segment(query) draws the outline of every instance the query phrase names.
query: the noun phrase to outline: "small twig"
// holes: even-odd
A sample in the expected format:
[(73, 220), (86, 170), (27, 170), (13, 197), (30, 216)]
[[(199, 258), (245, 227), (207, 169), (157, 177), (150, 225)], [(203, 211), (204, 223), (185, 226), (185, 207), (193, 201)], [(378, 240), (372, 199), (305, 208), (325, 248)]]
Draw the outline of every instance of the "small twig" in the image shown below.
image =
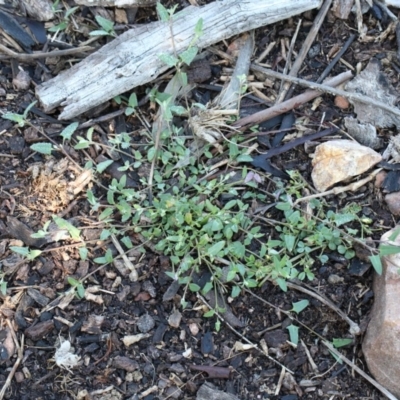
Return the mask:
[[(258, 351), (262, 354), (263, 354), (269, 359), (292, 374), (294, 374), (294, 373), (282, 364), (280, 363), (268, 354), (263, 351), (258, 345), (253, 343), (234, 328), (225, 320), (217, 310), (215, 310), (215, 315), (228, 326), (230, 330), (240, 337), (244, 341), (252, 346)], [(206, 305), (209, 309), (213, 309), (209, 303), (207, 302), (205, 298), (198, 294), (197, 295), (197, 296), (201, 302)]]
[(37, 59), (51, 57), (58, 57), (76, 54), (80, 54), (87, 51), (96, 50), (92, 47), (88, 46), (84, 46), (80, 47), (61, 50), (56, 50), (49, 52), (41, 52), (29, 54), (24, 53), (22, 54), (14, 51), (1, 44), (0, 45), (0, 51), (6, 54), (8, 59), (15, 59), (22, 62), (27, 61), (28, 62)]
[(7, 319), (7, 323), (16, 346), (18, 351), (18, 356), (16, 361), (15, 362), (13, 367), (8, 376), (6, 381), (3, 386), (1, 391), (0, 392), (0, 400), (2, 400), (3, 399), (6, 392), (11, 383), (13, 377), (21, 362), (23, 358), (23, 357), (24, 335), (22, 333), (21, 342), (21, 346), (19, 343), (14, 331), (14, 329), (10, 321), (10, 320)]
[(297, 199), (294, 203), (295, 206), (301, 202), (310, 200), (314, 198), (318, 198), (323, 197), (334, 194), (335, 195), (348, 191), (355, 191), (365, 184), (372, 180), (383, 168), (379, 168), (374, 171), (367, 177), (358, 181), (350, 183), (349, 185), (342, 187), (336, 187), (322, 193), (318, 193), (301, 198)]
[(320, 76), (316, 82), (318, 83), (322, 83), (323, 81), (329, 74), (333, 68), (341, 58), (353, 42), (357, 35), (353, 34), (352, 34), (345, 43), (342, 47), (341, 49), (329, 64)]
[[(331, 6), (332, 0), (325, 0), (324, 4), (323, 4), (314, 20), (313, 24), (308, 34), (306, 39), (303, 44), (298, 56), (293, 65), (290, 72), (289, 71), (289, 76), (297, 76), (303, 62), (306, 57), (311, 46), (314, 41), (317, 34), (318, 33), (327, 13)], [(283, 101), (291, 85), (291, 82), (286, 82), (281, 93), (279, 95), (276, 103), (279, 103)]]
[[(252, 64), (250, 69), (263, 73), (267, 76), (276, 78), (281, 79), (286, 79), (291, 81), (302, 86), (308, 87), (319, 91), (341, 96), (353, 101), (357, 101), (371, 106), (378, 107), (399, 117), (400, 117), (400, 110), (376, 99), (363, 95), (349, 92), (331, 87), (332, 86), (338, 86), (338, 84), (332, 84), (333, 79), (337, 78), (343, 74), (341, 74), (335, 77), (330, 79), (323, 84), (319, 84), (312, 82), (307, 81), (302, 79), (283, 75), (283, 74)], [(344, 74), (350, 74), (352, 72), (348, 71)]]
[[(302, 79), (292, 77), (271, 71), (253, 64), (251, 68), (257, 71), (265, 73), (265, 75), (281, 79), (287, 79), (300, 84), (306, 83), (304, 86), (311, 87), (316, 90), (307, 91), (302, 94), (267, 109), (256, 113), (247, 117), (242, 118), (235, 122), (232, 126), (237, 128), (244, 129), (250, 125), (255, 125), (279, 115), (287, 112), (321, 95), (321, 91), (333, 90), (330, 86), (337, 86), (349, 80), (352, 76), (351, 71), (348, 71), (328, 80), (323, 86), (315, 83), (311, 84), (311, 83)], [(345, 95), (347, 92), (341, 90)]]
[(329, 342), (323, 341), (322, 340), (322, 344), (326, 346), (330, 351), (338, 357), (339, 357), (347, 364), (365, 379), (368, 381), (378, 389), (383, 394), (389, 399), (392, 400), (397, 400), (399, 399), (392, 394), (385, 388), (363, 371), (356, 365), (346, 357), (334, 348)]

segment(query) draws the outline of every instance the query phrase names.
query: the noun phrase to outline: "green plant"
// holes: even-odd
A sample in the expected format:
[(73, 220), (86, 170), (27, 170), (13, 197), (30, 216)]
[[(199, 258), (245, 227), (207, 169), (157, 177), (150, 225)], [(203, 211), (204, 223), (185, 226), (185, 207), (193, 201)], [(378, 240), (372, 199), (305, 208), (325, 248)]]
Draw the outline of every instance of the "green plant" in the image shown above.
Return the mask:
[(105, 18), (100, 16), (96, 16), (95, 18), (97, 23), (99, 24), (102, 29), (98, 30), (93, 30), (95, 31), (90, 32), (90, 36), (108, 36), (117, 37), (117, 35), (114, 29), (114, 22), (111, 21)]
[(71, 286), (74, 291), (76, 291), (76, 294), (79, 299), (80, 299), (84, 298), (85, 294), (85, 289), (81, 281), (79, 280), (77, 280), (71, 277), (68, 277), (67, 280), (68, 282)]
[(28, 105), (23, 114), (12, 113), (10, 112), (3, 113), (2, 117), (3, 119), (7, 119), (17, 123), (19, 127), (23, 127), (28, 123), (27, 118), (28, 114), (31, 109), (37, 102), (36, 100)]
[[(57, 34), (59, 31), (63, 31), (67, 29), (67, 28), (70, 23), (70, 18), (79, 8), (79, 6), (75, 6), (70, 8), (64, 12), (63, 16), (60, 18), (61, 20), (59, 24), (53, 26), (48, 29), (49, 32), (53, 32)], [(61, 12), (63, 11), (58, 9), (59, 0), (57, 0), (53, 5), (53, 11), (56, 13), (63, 13)]]

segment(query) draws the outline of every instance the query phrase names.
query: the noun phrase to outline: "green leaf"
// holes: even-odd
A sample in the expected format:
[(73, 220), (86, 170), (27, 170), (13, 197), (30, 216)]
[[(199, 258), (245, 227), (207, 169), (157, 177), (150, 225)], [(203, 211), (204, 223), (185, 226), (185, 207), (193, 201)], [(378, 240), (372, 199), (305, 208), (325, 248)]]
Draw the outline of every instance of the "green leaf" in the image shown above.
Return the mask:
[(218, 318), (215, 324), (215, 328), (216, 332), (219, 332), (221, 327), (221, 322)]
[(389, 240), (391, 241), (395, 241), (398, 236), (400, 233), (400, 227), (399, 227), (395, 229), (394, 230), (390, 236), (389, 235)]
[(182, 52), (179, 56), (179, 57), (185, 64), (189, 66), (197, 54), (198, 52), (198, 48), (194, 46), (192, 47), (190, 47), (186, 50)]
[(179, 115), (183, 115), (187, 114), (187, 109), (181, 106), (174, 106), (176, 105), (172, 106), (171, 105), (170, 109), (174, 114)]
[(138, 106), (138, 102), (136, 93), (134, 92), (132, 92), (129, 98), (129, 99), (128, 103), (130, 107), (135, 108)]
[(295, 244), (296, 238), (296, 236), (290, 235), (284, 235), (284, 240), (286, 249), (290, 252), (292, 252)]
[(74, 226), (69, 222), (55, 215), (53, 215), (53, 219), (54, 221), (60, 229), (66, 229), (69, 233), (72, 239), (77, 240), (81, 239), (80, 238), (80, 230)]
[(82, 261), (83, 261), (87, 260), (88, 254), (88, 249), (85, 247), (80, 247), (79, 250), (79, 254)]
[(206, 295), (213, 287), (213, 285), (211, 281), (208, 281), (204, 286), (201, 292), (202, 292), (203, 295)]
[(244, 154), (242, 154), (240, 155), (236, 158), (237, 163), (238, 162), (252, 162), (253, 160), (253, 159), (250, 155)]
[(167, 9), (159, 2), (157, 2), (156, 9), (157, 9), (157, 13), (161, 21), (165, 22), (169, 21), (170, 17)]
[(288, 211), (292, 209), (292, 207), (290, 203), (286, 202), (278, 202), (275, 207), (280, 210), (284, 211)]
[(194, 283), (190, 283), (189, 285), (189, 289), (193, 292), (197, 292), (200, 291), (201, 287), (200, 289), (200, 286)]
[(36, 143), (31, 145), (30, 147), (32, 150), (42, 154), (49, 155), (51, 155), (52, 150), (54, 149), (52, 144), (50, 143), (43, 142), (39, 143)]
[(306, 308), (309, 304), (309, 300), (301, 300), (301, 301), (293, 303), (292, 304), (293, 307), (291, 311), (293, 311), (298, 314)]
[(96, 16), (95, 18), (98, 24), (108, 33), (109, 33), (113, 30), (114, 24), (113, 22), (107, 19), (100, 16)]
[(334, 338), (332, 341), (332, 345), (336, 348), (338, 348), (346, 346), (353, 343), (353, 339), (349, 338)]
[(2, 115), (2, 118), (5, 119), (10, 120), (14, 122), (18, 123), (19, 126), (22, 127), (26, 124), (25, 123), (23, 115), (12, 113), (7, 112)]
[(287, 327), (287, 328), (289, 332), (290, 340), (290, 342), (296, 345), (298, 344), (299, 338), (299, 329), (298, 327), (294, 325), (291, 325)]
[(68, 25), (69, 24), (65, 21), (63, 21), (63, 22), (48, 29), (49, 32), (53, 32), (62, 31), (66, 29)]
[(76, 287), (80, 285), (81, 283), (80, 281), (75, 279), (71, 277), (67, 277), (67, 281), (71, 286)]
[(227, 243), (223, 240), (216, 243), (212, 246), (207, 249), (207, 254), (212, 257), (217, 255), (225, 246), (225, 243)]
[(27, 256), (28, 259), (31, 260), (35, 259), (37, 257), (41, 254), (42, 254), (42, 251), (40, 250), (31, 250)]
[(79, 123), (77, 122), (75, 122), (65, 127), (60, 134), (61, 138), (62, 136), (64, 140), (70, 140), (73, 134), (76, 130), (79, 125)]
[(128, 249), (132, 249), (133, 247), (133, 245), (130, 238), (126, 236), (125, 235), (122, 239), (121, 237), (121, 241)]
[(204, 314), (203, 313), (203, 317), (208, 318), (209, 318), (215, 315), (215, 310), (213, 309), (211, 310), (210, 310)]
[(179, 62), (179, 61), (175, 56), (165, 53), (163, 53), (158, 56), (161, 61), (165, 64), (170, 67), (175, 67)]
[(282, 278), (277, 278), (276, 281), (278, 285), (281, 289), (282, 291), (286, 292), (287, 290), (287, 286), (286, 281)]
[(23, 256), (28, 256), (30, 249), (29, 251), (29, 247), (28, 247), (10, 246), (10, 249), (14, 252)]
[(203, 20), (201, 17), (197, 22), (195, 28), (195, 34), (198, 38), (199, 37), (203, 34)]
[(101, 173), (107, 169), (114, 161), (112, 160), (106, 160), (102, 162), (101, 161), (98, 165), (97, 163), (96, 169), (98, 173)]
[(104, 30), (94, 30), (89, 33), (89, 36), (108, 36), (109, 34), (110, 33)]
[(77, 285), (77, 291), (78, 297), (82, 299), (83, 297), (84, 299), (85, 293), (85, 289), (82, 283), (79, 283), (79, 285)]
[(374, 269), (378, 275), (380, 275), (382, 274), (382, 270), (383, 268), (381, 259), (380, 255), (373, 255), (368, 257)]
[(241, 292), (241, 288), (238, 286), (233, 286), (232, 289), (231, 293), (231, 297), (234, 298), (238, 297), (238, 296), (240, 293)]
[(149, 148), (147, 152), (147, 158), (149, 162), (152, 162), (155, 156), (156, 152), (156, 148), (153, 146)]
[(107, 208), (105, 209), (104, 209), (102, 213), (99, 216), (99, 220), (102, 221), (107, 219), (113, 212), (113, 208)]
[(379, 252), (381, 256), (391, 255), (400, 253), (400, 246), (390, 245), (391, 244), (387, 245), (382, 244), (379, 248)]

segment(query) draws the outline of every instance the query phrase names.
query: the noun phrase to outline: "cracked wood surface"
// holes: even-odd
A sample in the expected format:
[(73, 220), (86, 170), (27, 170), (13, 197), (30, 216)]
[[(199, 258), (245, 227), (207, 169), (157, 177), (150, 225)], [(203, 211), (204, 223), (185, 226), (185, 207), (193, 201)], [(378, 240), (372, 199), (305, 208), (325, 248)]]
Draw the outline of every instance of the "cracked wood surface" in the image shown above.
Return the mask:
[[(259, 0), (222, 0), (200, 7), (189, 6), (173, 17), (172, 30), (168, 22), (158, 21), (131, 29), (69, 69), (36, 88), (36, 94), (46, 112), (60, 106), (65, 107), (59, 118), (66, 120), (70, 119), (122, 93), (149, 82), (169, 68), (159, 58), (159, 54), (173, 54), (173, 43), (178, 54), (187, 49), (194, 36), (195, 26), (201, 17), (203, 21), (203, 34), (195, 44), (200, 48), (205, 48), (215, 43), (241, 33), (282, 20), (320, 6), (322, 0), (269, 0), (263, 2)], [(171, 29), (173, 34), (173, 42), (171, 37)]]

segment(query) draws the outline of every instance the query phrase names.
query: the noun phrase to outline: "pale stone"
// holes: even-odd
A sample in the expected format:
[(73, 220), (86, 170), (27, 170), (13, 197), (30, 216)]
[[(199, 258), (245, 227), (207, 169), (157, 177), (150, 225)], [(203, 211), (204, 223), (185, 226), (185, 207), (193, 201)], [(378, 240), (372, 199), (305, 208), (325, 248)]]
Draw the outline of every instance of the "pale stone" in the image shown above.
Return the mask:
[(385, 197), (385, 201), (391, 213), (395, 216), (396, 216), (400, 215), (400, 192), (392, 192), (394, 193), (387, 194)]
[[(396, 396), (400, 398), (400, 301), (400, 274), (398, 273), (400, 266), (400, 254), (394, 254), (382, 257), (383, 270), (381, 275), (375, 274), (373, 286), (374, 294), (374, 303), (371, 314), (371, 319), (369, 323), (362, 347), (367, 364), (370, 371), (377, 381)], [(387, 243), (390, 237), (396, 229), (400, 229), (400, 226), (397, 227), (383, 235), (381, 241)], [(400, 235), (390, 244), (400, 246)]]
[(381, 161), (382, 157), (380, 154), (369, 148), (361, 145), (356, 142), (348, 140), (333, 140), (317, 146), (312, 164), (313, 165), (312, 178), (315, 188), (319, 191), (324, 191), (335, 184), (346, 180), (352, 177), (362, 174)]

